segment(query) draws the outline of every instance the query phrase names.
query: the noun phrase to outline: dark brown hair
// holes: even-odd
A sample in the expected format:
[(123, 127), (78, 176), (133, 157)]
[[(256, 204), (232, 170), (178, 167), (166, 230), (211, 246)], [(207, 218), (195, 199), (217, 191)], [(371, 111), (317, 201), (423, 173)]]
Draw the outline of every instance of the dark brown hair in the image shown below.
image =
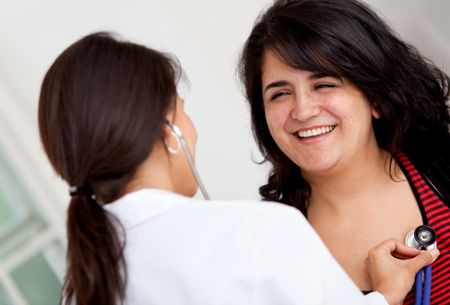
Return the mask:
[[(360, 89), (371, 104), (376, 104), (383, 118), (373, 121), (376, 138), (379, 146), (394, 155), (400, 148), (408, 152), (415, 152), (421, 148), (423, 152), (419, 159), (430, 159), (429, 152), (434, 150), (439, 152), (441, 160), (450, 166), (447, 155), (450, 140), (449, 131), (450, 117), (446, 103), (449, 95), (449, 77), (430, 62), (421, 56), (415, 48), (398, 39), (392, 31), (370, 8), (358, 1), (352, 0), (278, 0), (258, 18), (243, 49), (239, 65), (240, 78), (245, 88), (246, 97), (250, 105), (253, 133), (263, 157), (273, 165), (267, 184), (259, 188), (263, 199), (282, 202), (296, 207), (305, 214), (311, 190), (309, 185), (302, 177), (300, 168), (281, 151), (271, 136), (266, 121), (262, 96), (261, 71), (264, 53), (269, 50), (273, 51), (291, 67), (307, 70), (316, 73), (344, 77)], [(442, 144), (446, 144), (447, 150), (442, 150)], [(445, 179), (450, 179), (448, 173)]]
[(180, 72), (178, 63), (166, 55), (143, 46), (119, 40), (107, 33), (95, 33), (82, 38), (64, 51), (54, 62), (45, 76), (41, 90), (39, 102), (39, 125), (41, 139), (46, 153), (55, 170), (69, 185), (83, 187), (84, 195), (72, 196), (68, 210), (67, 232), (68, 238), (68, 262), (61, 302), (68, 305), (76, 301), (76, 305), (109, 305), (124, 302), (126, 286), (126, 266), (123, 253), (125, 239), (123, 229), (118, 221), (101, 206), (117, 199), (139, 166), (149, 155), (155, 142), (161, 137), (166, 115), (176, 96), (176, 85)]

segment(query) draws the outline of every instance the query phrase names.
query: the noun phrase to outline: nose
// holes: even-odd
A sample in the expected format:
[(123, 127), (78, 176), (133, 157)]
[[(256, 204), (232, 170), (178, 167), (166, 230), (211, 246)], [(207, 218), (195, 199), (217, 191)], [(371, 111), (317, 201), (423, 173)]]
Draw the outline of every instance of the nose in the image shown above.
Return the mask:
[(307, 92), (296, 92), (291, 113), (291, 118), (301, 121), (306, 121), (312, 117), (317, 116), (320, 112), (320, 108), (316, 100)]

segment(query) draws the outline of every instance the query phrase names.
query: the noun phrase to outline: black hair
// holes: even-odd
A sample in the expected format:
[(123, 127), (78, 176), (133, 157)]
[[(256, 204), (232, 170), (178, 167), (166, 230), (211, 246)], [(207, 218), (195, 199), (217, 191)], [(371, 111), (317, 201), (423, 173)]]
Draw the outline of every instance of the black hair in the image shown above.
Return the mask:
[[(251, 110), (252, 130), (258, 146), (264, 158), (273, 165), (267, 184), (260, 187), (260, 193), (264, 199), (282, 202), (296, 207), (304, 213), (311, 190), (309, 184), (302, 178), (300, 168), (281, 152), (270, 134), (265, 117), (261, 83), (261, 71), (264, 54), (268, 51), (272, 51), (290, 66), (316, 73), (344, 77), (357, 87), (365, 96), (381, 113), (381, 118), (373, 121), (374, 130), (379, 147), (390, 152), (392, 157), (401, 148), (407, 153), (417, 150), (417, 146), (427, 146), (435, 150), (442, 142), (449, 143), (449, 131), (450, 117), (447, 102), (449, 94), (449, 77), (431, 62), (419, 54), (415, 48), (399, 39), (385, 22), (378, 17), (367, 5), (355, 0), (281, 0), (275, 2), (257, 20), (244, 46), (239, 63), (239, 72)], [(425, 154), (419, 158), (428, 158)]]

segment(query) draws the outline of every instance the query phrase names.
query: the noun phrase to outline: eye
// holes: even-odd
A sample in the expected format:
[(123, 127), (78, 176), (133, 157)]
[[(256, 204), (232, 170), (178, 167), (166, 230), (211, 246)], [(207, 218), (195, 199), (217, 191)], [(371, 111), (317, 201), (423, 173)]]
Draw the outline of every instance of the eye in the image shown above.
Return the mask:
[(332, 83), (319, 83), (315, 85), (314, 88), (319, 90), (321, 89), (332, 88), (336, 87), (336, 84)]
[(290, 93), (286, 91), (279, 91), (281, 92), (277, 92), (271, 96), (270, 100), (272, 101), (282, 96), (289, 95)]

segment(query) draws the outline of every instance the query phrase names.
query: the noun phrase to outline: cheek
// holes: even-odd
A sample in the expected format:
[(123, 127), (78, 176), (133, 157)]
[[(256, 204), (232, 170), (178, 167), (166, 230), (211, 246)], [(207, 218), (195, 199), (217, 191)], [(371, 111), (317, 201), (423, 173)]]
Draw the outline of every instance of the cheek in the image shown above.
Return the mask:
[(286, 125), (288, 123), (289, 117), (288, 113), (287, 113), (281, 109), (271, 109), (265, 112), (266, 120), (270, 134), (276, 143), (282, 150), (288, 140), (287, 138)]
[(354, 141), (366, 138), (373, 128), (372, 123), (372, 115), (371, 108), (368, 104), (364, 104), (360, 102), (361, 103), (354, 103), (353, 107), (349, 107), (345, 109), (339, 109), (335, 112), (339, 117), (342, 123), (342, 128), (343, 132), (347, 134), (351, 134)]
[(271, 132), (273, 131), (275, 132), (283, 130), (283, 128), (288, 118), (287, 112), (281, 107), (273, 107), (273, 106), (265, 109), (265, 118)]
[(272, 111), (266, 111), (265, 113), (265, 117), (269, 131), (271, 135), (275, 140), (277, 136), (276, 134), (277, 130), (279, 130), (281, 125), (279, 117)]
[(191, 150), (194, 156), (195, 156), (196, 148), (197, 138), (197, 136), (198, 138), (196, 129), (191, 120), (189, 120), (190, 131), (190, 135), (191, 143), (189, 143), (191, 147)]
[(191, 127), (192, 137), (194, 141), (194, 143), (196, 143), (198, 136), (198, 134), (194, 124), (193, 124), (192, 120), (189, 119), (189, 122)]
[(197, 136), (197, 134), (195, 126), (193, 123), (192, 119), (187, 115), (185, 115), (180, 123), (183, 125), (186, 130), (186, 136), (190, 138), (191, 139), (196, 140)]

